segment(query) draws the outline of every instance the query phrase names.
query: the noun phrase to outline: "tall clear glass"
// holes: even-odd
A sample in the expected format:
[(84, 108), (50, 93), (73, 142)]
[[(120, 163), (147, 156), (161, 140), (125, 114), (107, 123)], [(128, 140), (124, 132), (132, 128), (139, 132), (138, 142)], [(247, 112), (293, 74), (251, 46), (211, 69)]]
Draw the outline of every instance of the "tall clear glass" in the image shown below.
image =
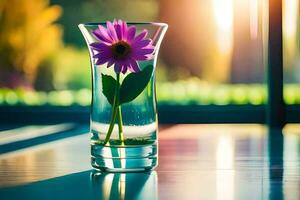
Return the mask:
[[(136, 26), (136, 35), (145, 30), (148, 32), (147, 38), (152, 40), (152, 44), (154, 47), (153, 58), (137, 62), (142, 73), (133, 73), (129, 71), (116, 74), (113, 67), (107, 67), (107, 63), (99, 64), (95, 58), (95, 53), (91, 45), (97, 41), (93, 33), (100, 25), (107, 28), (107, 23), (86, 23), (79, 26), (89, 49), (92, 72), (92, 98), (90, 127), (91, 135), (91, 163), (94, 168), (103, 171), (117, 172), (138, 171), (143, 171), (150, 170), (157, 166), (157, 160), (158, 154), (157, 145), (157, 116), (155, 86), (155, 71), (158, 53), (162, 39), (167, 29), (167, 24), (161, 23), (127, 23), (127, 27)], [(114, 94), (115, 87), (109, 87), (109, 80), (117, 82), (116, 87), (116, 91), (118, 90), (117, 85), (118, 85), (120, 92), (114, 100), (109, 101), (109, 96)], [(113, 106), (116, 99), (120, 101), (122, 94), (124, 99), (130, 99), (116, 107)], [(131, 95), (133, 90), (140, 90), (139, 94), (135, 97)], [(130, 84), (125, 87), (126, 83), (126, 79), (131, 79)]]

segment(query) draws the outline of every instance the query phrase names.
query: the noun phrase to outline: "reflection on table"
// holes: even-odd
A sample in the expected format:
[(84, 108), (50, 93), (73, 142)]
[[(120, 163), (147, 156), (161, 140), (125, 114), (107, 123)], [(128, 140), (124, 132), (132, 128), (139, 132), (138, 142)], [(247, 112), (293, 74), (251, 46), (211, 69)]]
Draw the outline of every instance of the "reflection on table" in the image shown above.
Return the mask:
[(239, 199), (300, 199), (299, 189), (300, 183), (300, 130), (298, 125), (290, 125), (283, 130), (268, 130), (265, 126), (255, 125), (177, 125), (161, 127), (159, 135), (159, 166), (155, 171), (144, 173), (102, 173), (91, 170), (89, 162), (89, 138), (88, 134), (73, 137), (1, 155), (0, 160), (0, 195), (6, 199), (41, 199), (61, 199), (66, 198), (89, 199), (220, 199), (224, 200)]

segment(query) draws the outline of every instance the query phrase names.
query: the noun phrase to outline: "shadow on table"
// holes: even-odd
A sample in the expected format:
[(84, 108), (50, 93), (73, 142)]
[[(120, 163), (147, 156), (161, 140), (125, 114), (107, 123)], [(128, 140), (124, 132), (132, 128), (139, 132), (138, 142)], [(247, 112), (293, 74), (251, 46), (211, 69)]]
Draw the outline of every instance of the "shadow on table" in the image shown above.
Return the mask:
[(284, 149), (284, 137), (283, 133), (281, 129), (269, 129), (268, 140), (268, 147), (269, 169), (269, 199), (283, 200), (284, 198), (283, 188), (284, 167), (284, 159), (283, 155)]
[(83, 172), (77, 173), (51, 179), (37, 182), (26, 185), (4, 188), (0, 188), (0, 195), (2, 200), (27, 199), (49, 199), (53, 200), (68, 199), (102, 199), (106, 200), (119, 199), (157, 199), (157, 175), (155, 171), (151, 172), (139, 173), (102, 173), (94, 171), (85, 171)]

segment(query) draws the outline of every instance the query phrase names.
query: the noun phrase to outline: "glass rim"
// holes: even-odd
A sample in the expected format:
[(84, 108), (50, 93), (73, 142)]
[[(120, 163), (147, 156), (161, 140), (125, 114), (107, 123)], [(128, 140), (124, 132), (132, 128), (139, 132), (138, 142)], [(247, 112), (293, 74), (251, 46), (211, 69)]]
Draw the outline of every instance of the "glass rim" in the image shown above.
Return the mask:
[[(153, 25), (163, 27), (168, 27), (168, 24), (167, 23), (159, 22), (125, 22), (129, 25)], [(106, 22), (89, 22), (85, 23), (81, 23), (77, 25), (80, 27), (81, 26), (87, 27), (92, 26), (102, 25), (106, 25)]]

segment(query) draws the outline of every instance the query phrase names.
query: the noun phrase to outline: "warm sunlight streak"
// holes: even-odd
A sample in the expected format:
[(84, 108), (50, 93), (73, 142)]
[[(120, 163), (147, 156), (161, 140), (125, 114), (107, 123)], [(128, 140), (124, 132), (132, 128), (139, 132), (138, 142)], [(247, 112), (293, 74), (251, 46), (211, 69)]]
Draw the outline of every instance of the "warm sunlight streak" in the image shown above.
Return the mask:
[(216, 154), (217, 166), (218, 169), (232, 169), (234, 160), (233, 161), (234, 151), (234, 145), (231, 137), (226, 135), (223, 135), (218, 139), (217, 150)]
[(217, 27), (218, 43), (219, 49), (223, 52), (227, 53), (231, 48), (232, 44), (233, 21), (233, 0), (214, 0), (213, 3), (214, 14), (216, 22)]
[(287, 37), (292, 37), (296, 35), (297, 31), (297, 26), (298, 8), (298, 0), (283, 0), (283, 27), (284, 33), (286, 36)]
[(107, 174), (104, 178), (104, 182), (102, 190), (103, 192), (103, 199), (105, 200), (109, 200), (110, 198), (112, 187), (114, 176), (114, 174)]
[[(213, 80), (224, 81), (224, 82), (228, 81), (230, 70), (233, 46), (233, 16), (234, 12), (233, 7), (233, 0), (213, 0), (212, 8), (215, 24), (215, 35), (214, 33), (215, 40), (215, 44), (212, 61), (207, 69), (203, 71), (204, 76), (209, 77), (214, 77)], [(214, 71), (218, 71), (218, 73), (211, 73)]]
[(248, 3), (250, 3), (249, 7), (250, 11), (250, 33), (251, 39), (257, 39), (258, 33), (258, 0), (252, 0)]
[(121, 175), (120, 173), (119, 189), (119, 200), (123, 200), (125, 199), (126, 183), (126, 174), (122, 173)]
[(216, 155), (216, 175), (217, 199), (220, 200), (230, 200), (234, 199), (234, 172), (233, 168), (234, 158), (234, 144), (232, 138), (228, 135), (223, 135), (218, 139)]
[(284, 0), (283, 3), (283, 27), (284, 47), (284, 61), (285, 67), (289, 67), (292, 65), (294, 60), (297, 53), (297, 35), (298, 11), (299, 1), (297, 0)]
[(233, 22), (233, 0), (214, 0), (213, 4), (214, 6), (214, 13), (216, 20), (217, 25), (220, 31), (227, 32), (231, 31)]

